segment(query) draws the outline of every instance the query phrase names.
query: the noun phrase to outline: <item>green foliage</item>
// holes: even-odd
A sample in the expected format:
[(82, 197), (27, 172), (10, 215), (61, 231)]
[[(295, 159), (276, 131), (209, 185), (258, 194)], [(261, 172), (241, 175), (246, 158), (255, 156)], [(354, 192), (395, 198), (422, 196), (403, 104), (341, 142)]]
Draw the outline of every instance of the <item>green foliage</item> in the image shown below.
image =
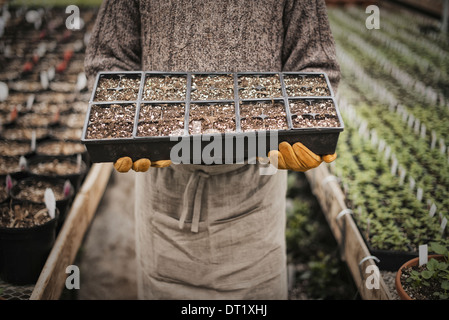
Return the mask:
[(309, 299), (352, 299), (356, 296), (357, 292), (346, 265), (339, 257), (338, 247), (325, 219), (318, 202), (311, 192), (306, 178), (303, 173), (289, 172), (288, 174), (286, 240), (289, 262), (297, 267), (296, 278), (296, 287), (306, 294)]

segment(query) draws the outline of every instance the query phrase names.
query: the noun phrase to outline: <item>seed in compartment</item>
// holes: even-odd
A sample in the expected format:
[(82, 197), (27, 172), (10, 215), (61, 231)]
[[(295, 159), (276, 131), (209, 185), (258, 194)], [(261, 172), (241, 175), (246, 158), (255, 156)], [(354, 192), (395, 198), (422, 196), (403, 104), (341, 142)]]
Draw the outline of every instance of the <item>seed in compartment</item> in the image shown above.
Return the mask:
[(128, 138), (132, 137), (134, 120), (136, 109), (136, 104), (125, 104), (123, 105), (115, 104), (109, 105), (93, 105), (89, 117), (89, 124), (87, 128), (86, 137), (88, 139), (103, 139), (124, 138)]
[(242, 103), (240, 106), (241, 128), (243, 132), (262, 130), (288, 130), (288, 124), (285, 108), (283, 104), (279, 102), (249, 102), (247, 103)]
[(239, 97), (242, 99), (267, 98), (275, 98), (282, 97), (282, 92), (280, 79), (278, 74), (273, 75), (243, 75), (239, 76), (238, 80), (239, 88)]
[(235, 132), (236, 128), (235, 117), (235, 109), (234, 104), (230, 103), (221, 104), (190, 104), (189, 131), (190, 134), (217, 133), (222, 133)]
[(232, 75), (203, 75), (193, 74), (192, 77), (191, 100), (197, 101), (208, 100), (234, 100), (234, 81)]
[(140, 109), (139, 120), (137, 131), (137, 136), (143, 137), (146, 136), (160, 136), (183, 135), (184, 131), (184, 124), (185, 106), (182, 104), (143, 104)]
[(311, 96), (330, 96), (330, 91), (327, 84), (325, 76), (323, 74), (315, 75), (297, 74), (292, 75), (284, 75), (284, 82), (286, 91), (288, 96), (292, 97)]
[(333, 100), (329, 99), (313, 99), (309, 100), (289, 100), (290, 111), (292, 118), (292, 124), (294, 128), (323, 127), (339, 127), (340, 125)]
[(146, 77), (144, 88), (143, 96), (143, 100), (148, 101), (181, 101), (186, 99), (187, 84), (187, 80), (186, 76), (177, 76), (173, 75), (167, 76), (155, 76), (151, 75)]
[(133, 101), (137, 100), (139, 92), (140, 82), (140, 77), (134, 77), (126, 75), (104, 75), (99, 79), (95, 94), (94, 101)]

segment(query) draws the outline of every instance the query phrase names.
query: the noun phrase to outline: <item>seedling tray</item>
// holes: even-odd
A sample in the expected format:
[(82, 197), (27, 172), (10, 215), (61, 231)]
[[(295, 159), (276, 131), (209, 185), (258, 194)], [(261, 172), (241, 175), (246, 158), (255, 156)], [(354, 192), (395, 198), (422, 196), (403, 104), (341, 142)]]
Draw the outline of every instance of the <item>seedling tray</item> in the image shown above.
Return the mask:
[[(301, 142), (314, 152), (321, 155), (334, 153), (340, 132), (345, 128), (326, 73), (298, 72), (237, 72), (233, 73), (219, 72), (210, 73), (192, 72), (163, 72), (128, 71), (124, 72), (99, 72), (90, 99), (81, 141), (85, 144), (92, 162), (113, 162), (126, 155), (135, 160), (146, 157), (153, 161), (171, 159), (172, 150), (182, 163), (220, 164), (241, 162), (257, 156), (266, 156), (269, 150), (277, 149), (279, 142), (286, 141), (290, 143)], [(214, 149), (206, 155), (210, 162), (205, 162), (204, 152)]]

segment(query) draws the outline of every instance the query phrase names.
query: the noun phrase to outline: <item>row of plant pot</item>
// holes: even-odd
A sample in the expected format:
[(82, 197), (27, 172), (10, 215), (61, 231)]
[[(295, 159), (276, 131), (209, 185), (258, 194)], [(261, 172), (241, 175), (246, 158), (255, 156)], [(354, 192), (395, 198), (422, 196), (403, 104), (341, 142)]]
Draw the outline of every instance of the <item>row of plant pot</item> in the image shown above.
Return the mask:
[(1, 89), (0, 104), (0, 279), (11, 284), (32, 284), (36, 282), (59, 233), (65, 222), (73, 200), (90, 167), (90, 163), (84, 145), (80, 144), (87, 103), (83, 65), (84, 51), (88, 39), (86, 30), (91, 28), (95, 17), (94, 10), (86, 9), (81, 12), (84, 23), (82, 31), (71, 31), (66, 28), (60, 8), (44, 9), (41, 27), (26, 22), (25, 15), (35, 9), (16, 6), (11, 8), (11, 16), (6, 27), (4, 36), (0, 38), (0, 64), (5, 67), (0, 70)]

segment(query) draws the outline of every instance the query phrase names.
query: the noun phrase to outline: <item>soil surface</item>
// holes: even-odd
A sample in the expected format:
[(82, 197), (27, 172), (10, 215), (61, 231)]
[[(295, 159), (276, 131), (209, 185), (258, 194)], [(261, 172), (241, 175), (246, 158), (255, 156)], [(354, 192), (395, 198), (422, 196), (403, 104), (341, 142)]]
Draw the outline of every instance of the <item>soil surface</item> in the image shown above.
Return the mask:
[(139, 78), (124, 76), (117, 76), (105, 76), (99, 80), (98, 85), (96, 89), (95, 97), (94, 101), (130, 101), (137, 100), (138, 95), (140, 87), (140, 76)]
[(249, 103), (243, 103), (240, 107), (241, 127), (242, 131), (267, 130), (284, 130), (288, 129), (287, 119), (284, 105), (280, 103), (266, 103), (253, 102)]
[(191, 100), (234, 100), (234, 81), (232, 75), (192, 75), (192, 85)]
[(271, 98), (282, 97), (281, 83), (280, 80), (279, 75), (266, 75), (262, 76), (252, 75), (243, 75), (245, 76), (240, 76), (238, 81), (239, 87), (239, 97), (242, 99), (267, 98)]
[(13, 228), (27, 228), (44, 224), (52, 219), (51, 218), (48, 211), (44, 205), (35, 204), (19, 205), (13, 205), (5, 204), (0, 207), (0, 227)]
[(313, 75), (287, 75), (283, 77), (286, 90), (288, 95), (292, 97), (297, 96), (330, 96), (330, 92), (328, 87), (326, 81), (325, 77), (321, 75), (317, 76)]
[(151, 101), (181, 101), (186, 99), (187, 85), (187, 80), (186, 76), (149, 76), (146, 78), (143, 95), (143, 100)]

